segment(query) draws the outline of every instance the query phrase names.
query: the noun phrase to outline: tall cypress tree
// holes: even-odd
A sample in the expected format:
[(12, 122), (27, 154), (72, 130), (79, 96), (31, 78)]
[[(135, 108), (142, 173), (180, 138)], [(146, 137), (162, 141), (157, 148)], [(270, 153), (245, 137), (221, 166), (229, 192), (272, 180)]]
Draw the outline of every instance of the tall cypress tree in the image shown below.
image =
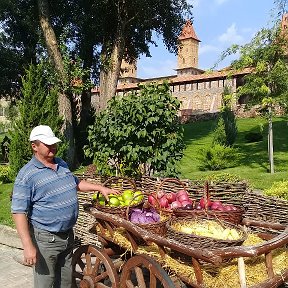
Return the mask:
[[(49, 125), (56, 135), (61, 139), (60, 130), (62, 121), (58, 114), (57, 88), (49, 86), (49, 80), (51, 76), (49, 71), (44, 63), (41, 63), (36, 65), (31, 64), (27, 70), (25, 75), (22, 79), (22, 98), (17, 103), (19, 114), (17, 118), (13, 120), (13, 129), (10, 134), (11, 139), (9, 155), (9, 160), (13, 174), (15, 177), (21, 167), (29, 161), (32, 155), (32, 152), (29, 141), (29, 136), (32, 129), (38, 125)], [(66, 147), (65, 142), (59, 146), (58, 155), (63, 156)]]

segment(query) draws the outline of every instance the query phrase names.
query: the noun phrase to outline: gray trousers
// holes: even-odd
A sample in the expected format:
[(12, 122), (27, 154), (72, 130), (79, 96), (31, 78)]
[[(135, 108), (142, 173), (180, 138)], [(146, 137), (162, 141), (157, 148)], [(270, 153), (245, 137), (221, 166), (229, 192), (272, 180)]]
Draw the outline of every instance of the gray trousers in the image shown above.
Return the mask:
[(34, 288), (68, 288), (72, 287), (72, 255), (74, 243), (74, 235), (72, 229), (67, 232), (53, 233), (43, 230), (31, 227), (31, 233), (32, 239), (37, 249), (37, 262), (33, 269), (34, 279)]

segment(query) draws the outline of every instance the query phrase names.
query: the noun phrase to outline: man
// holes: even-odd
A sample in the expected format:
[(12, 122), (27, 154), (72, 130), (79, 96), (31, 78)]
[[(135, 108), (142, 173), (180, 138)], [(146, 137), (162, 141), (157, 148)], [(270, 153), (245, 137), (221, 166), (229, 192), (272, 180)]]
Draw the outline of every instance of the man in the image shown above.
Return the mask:
[(74, 235), (72, 229), (76, 222), (78, 214), (78, 208), (77, 191), (99, 191), (107, 198), (110, 193), (118, 193), (118, 192), (100, 185), (80, 180), (72, 174), (67, 165), (62, 159), (55, 157), (57, 150), (57, 143), (62, 141), (56, 137), (49, 126), (41, 125), (36, 127), (31, 131), (30, 138), (31, 145), (33, 152), (33, 157), (27, 164), (20, 169), (15, 181), (12, 198), (12, 211), (15, 224), (23, 246), (24, 262), (27, 265), (34, 265), (34, 288), (67, 288), (72, 286), (72, 273), (71, 260), (74, 242)]

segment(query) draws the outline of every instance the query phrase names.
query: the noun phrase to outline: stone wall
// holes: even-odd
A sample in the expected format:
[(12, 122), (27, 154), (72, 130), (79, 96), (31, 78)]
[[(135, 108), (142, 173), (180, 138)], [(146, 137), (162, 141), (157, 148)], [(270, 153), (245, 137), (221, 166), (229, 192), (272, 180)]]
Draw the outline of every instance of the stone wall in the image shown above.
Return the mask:
[[(219, 112), (221, 107), (222, 101), (222, 94), (224, 90), (225, 85), (231, 87), (233, 94), (236, 90), (236, 81), (233, 77), (232, 79), (208, 79), (205, 81), (200, 81), (198, 82), (194, 81), (182, 83), (174, 83), (170, 85), (170, 89), (173, 95), (178, 98), (181, 102), (180, 113), (180, 117), (185, 116), (186, 118), (191, 115), (206, 114), (214, 114)], [(92, 97), (92, 106), (97, 105), (99, 98), (98, 94), (94, 94)], [(131, 91), (120, 91), (123, 93), (117, 93), (122, 96)], [(234, 107), (236, 108), (236, 101), (235, 99)]]

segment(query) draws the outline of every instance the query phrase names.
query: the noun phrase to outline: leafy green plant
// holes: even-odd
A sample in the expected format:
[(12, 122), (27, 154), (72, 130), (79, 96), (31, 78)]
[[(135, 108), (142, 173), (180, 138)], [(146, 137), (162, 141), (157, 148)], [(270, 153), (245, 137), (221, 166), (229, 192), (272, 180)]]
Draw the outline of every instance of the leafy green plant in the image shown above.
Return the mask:
[(250, 132), (245, 135), (245, 139), (246, 139), (248, 143), (257, 142), (262, 141), (263, 140), (263, 136), (262, 133), (258, 132), (252, 132), (254, 131)]
[(207, 148), (202, 149), (202, 154), (199, 158), (201, 159), (201, 164), (199, 168), (201, 170), (219, 170), (235, 166), (238, 158), (237, 149), (228, 146), (224, 146), (219, 144), (214, 145)]
[(221, 172), (216, 174), (214, 173), (204, 178), (208, 180), (209, 181), (214, 183), (229, 182), (239, 182), (244, 180), (242, 178), (237, 175), (232, 174), (228, 173)]
[(217, 125), (214, 132), (213, 144), (218, 144), (226, 146), (231, 146), (235, 143), (237, 135), (237, 128), (236, 119), (233, 111), (232, 110), (232, 104), (233, 96), (231, 91), (231, 87), (225, 85), (224, 90), (222, 96), (222, 105), (217, 122)]
[(12, 178), (12, 173), (11, 169), (9, 165), (0, 165), (0, 184), (6, 183), (10, 183), (11, 182), (13, 177)]
[[(11, 142), (9, 148), (9, 162), (11, 166), (12, 173), (15, 177), (20, 168), (29, 161), (32, 155), (32, 152), (29, 141), (29, 135), (33, 127), (40, 125), (49, 125), (61, 140), (62, 137), (59, 132), (62, 121), (59, 116), (58, 109), (58, 100), (57, 91), (49, 86), (47, 71), (45, 64), (41, 63), (37, 65), (30, 65), (26, 71), (26, 75), (22, 79), (23, 88), (22, 89), (22, 97), (17, 104), (17, 108), (19, 109), (19, 115), (13, 122), (13, 128), (10, 133)], [(66, 148), (65, 140), (59, 146), (58, 155), (62, 157)]]
[(280, 181), (278, 182), (274, 182), (271, 187), (271, 188), (264, 190), (264, 193), (267, 195), (272, 196), (283, 199), (288, 200), (288, 181)]
[(213, 134), (213, 138), (212, 145), (216, 145), (218, 144), (224, 146), (226, 146), (227, 141), (226, 140), (225, 124), (224, 119), (220, 116), (217, 120), (217, 125), (215, 129)]
[(99, 172), (105, 174), (114, 173), (133, 176), (138, 175), (172, 175), (177, 173), (175, 163), (182, 158), (184, 148), (183, 135), (183, 129), (179, 123), (177, 114), (180, 106), (179, 100), (172, 96), (167, 83), (161, 84), (155, 84), (144, 85), (140, 87), (140, 94), (131, 94), (124, 97), (115, 97), (108, 104), (108, 108), (96, 116), (95, 123), (89, 129), (88, 134), (89, 145), (84, 148), (86, 156), (92, 158)]

